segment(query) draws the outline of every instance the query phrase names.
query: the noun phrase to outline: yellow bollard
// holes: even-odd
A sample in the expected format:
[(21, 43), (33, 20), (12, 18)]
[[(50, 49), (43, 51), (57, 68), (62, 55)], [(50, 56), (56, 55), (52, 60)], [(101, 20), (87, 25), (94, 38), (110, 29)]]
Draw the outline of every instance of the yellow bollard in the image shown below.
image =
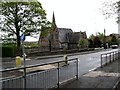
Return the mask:
[(67, 55), (64, 55), (64, 60), (66, 65), (68, 65), (68, 59)]
[(20, 67), (21, 65), (21, 60), (20, 56), (17, 56), (16, 59), (16, 67)]

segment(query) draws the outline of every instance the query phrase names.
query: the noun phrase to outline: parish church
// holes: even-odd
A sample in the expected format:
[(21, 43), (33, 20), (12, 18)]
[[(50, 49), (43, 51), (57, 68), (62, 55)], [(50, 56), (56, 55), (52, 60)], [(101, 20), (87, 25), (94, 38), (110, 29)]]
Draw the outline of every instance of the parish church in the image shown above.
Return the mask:
[(80, 32), (82, 31), (78, 32), (73, 32), (73, 30), (69, 28), (58, 28), (56, 24), (55, 17), (54, 13), (53, 12), (52, 23), (52, 29), (47, 36), (43, 37), (40, 37), (40, 43), (39, 41), (40, 46), (40, 50), (42, 51), (46, 51), (50, 50), (49, 51), (59, 50), (63, 50), (78, 49), (79, 47), (79, 43), (80, 39), (87, 39), (87, 37), (86, 32)]

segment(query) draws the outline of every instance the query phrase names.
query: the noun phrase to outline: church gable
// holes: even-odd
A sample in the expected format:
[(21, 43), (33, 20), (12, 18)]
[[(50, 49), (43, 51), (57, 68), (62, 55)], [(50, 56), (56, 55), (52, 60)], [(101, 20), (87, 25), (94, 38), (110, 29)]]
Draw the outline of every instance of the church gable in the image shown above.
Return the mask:
[(81, 38), (87, 39), (87, 37), (86, 32), (73, 32), (72, 29), (68, 28), (57, 28), (56, 22), (55, 19), (54, 12), (53, 14), (52, 23), (51, 30), (47, 36), (42, 38), (41, 41), (41, 46), (42, 50), (44, 46), (45, 49), (52, 50), (67, 49), (77, 49), (78, 47), (79, 42)]

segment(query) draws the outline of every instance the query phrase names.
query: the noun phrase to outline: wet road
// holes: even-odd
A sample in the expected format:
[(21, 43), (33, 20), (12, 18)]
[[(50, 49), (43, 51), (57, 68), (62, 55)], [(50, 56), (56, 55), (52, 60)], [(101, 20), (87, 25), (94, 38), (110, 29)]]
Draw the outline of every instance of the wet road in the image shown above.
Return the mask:
[[(41, 87), (43, 88), (47, 88), (48, 86), (48, 89), (51, 85), (51, 87), (55, 85), (56, 84), (58, 80), (57, 79), (58, 74), (57, 73), (57, 69), (53, 69), (53, 70), (44, 71), (39, 73), (36, 73), (27, 75), (27, 87), (30, 88), (28, 87), (32, 88), (39, 87), (39, 85), (41, 89)], [(104, 51), (92, 53), (80, 55), (69, 56), (68, 59), (74, 58), (78, 58), (79, 59), (78, 68), (79, 76), (80, 76), (86, 73), (95, 68), (100, 66), (100, 56), (101, 54), (115, 51), (118, 51), (118, 49), (113, 49), (105, 51)], [(70, 78), (70, 77), (74, 77), (75, 74), (76, 76), (76, 65), (71, 63), (71, 64), (65, 67), (62, 67), (60, 70), (60, 80), (61, 82)], [(42, 64), (52, 62), (60, 61), (64, 58), (62, 57), (58, 57), (60, 58), (52, 58), (40, 60), (29, 60), (25, 63), (28, 65), (38, 64)], [(22, 79), (18, 79), (22, 81), (18, 81), (18, 84), (16, 83), (17, 84), (13, 86), (15, 86), (19, 85), (20, 83), (20, 86), (23, 81), (23, 77)], [(15, 81), (10, 81), (13, 82)], [(11, 86), (13, 85), (8, 85)]]
[[(99, 65), (100, 65), (100, 54), (111, 52), (116, 51), (118, 51), (118, 49), (111, 49), (109, 50), (103, 51), (92, 53), (80, 55), (74, 55), (74, 53), (72, 57), (72, 55), (67, 57), (69, 58), (68, 59), (74, 58), (78, 58), (80, 63), (79, 62), (79, 66), (83, 68), (84, 66), (87, 67), (91, 67), (89, 66), (95, 67)], [(35, 59), (37, 58), (29, 60), (26, 61), (26, 65), (29, 65), (42, 64), (53, 62), (59, 61), (63, 60), (63, 57), (54, 57), (54, 58), (40, 59)], [(12, 62), (3, 62), (2, 64), (2, 68), (12, 68), (16, 66), (15, 61), (10, 61)], [(23, 66), (23, 62), (22, 60), (22, 64)]]
[[(68, 59), (77, 58), (79, 59), (79, 67), (80, 75), (87, 72), (88, 71), (89, 71), (95, 68), (100, 66), (100, 56), (101, 54), (115, 51), (118, 51), (118, 49), (111, 49), (109, 50), (103, 51), (92, 53), (87, 54), (79, 55), (68, 56)], [(53, 62), (59, 61), (63, 60), (63, 57), (55, 57), (55, 58), (41, 59), (27, 60), (26, 63), (26, 67), (28, 65), (43, 64)], [(2, 68), (10, 68), (15, 67), (15, 62), (5, 62), (4, 64), (3, 62)], [(22, 63), (23, 65), (23, 62)]]

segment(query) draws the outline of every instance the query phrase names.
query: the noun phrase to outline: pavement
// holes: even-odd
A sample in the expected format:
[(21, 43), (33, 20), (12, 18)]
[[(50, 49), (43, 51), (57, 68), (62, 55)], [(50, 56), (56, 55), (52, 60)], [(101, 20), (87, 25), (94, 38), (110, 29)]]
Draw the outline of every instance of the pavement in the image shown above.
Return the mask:
[(60, 89), (61, 88), (65, 88), (69, 89), (74, 88), (80, 88), (78, 89), (83, 88), (95, 88), (101, 90), (99, 89), (103, 89), (107, 90), (105, 89), (112, 90), (120, 90), (120, 85), (117, 85), (120, 83), (117, 81), (120, 81), (119, 77), (120, 75), (119, 68), (120, 70), (120, 65), (118, 65), (120, 62), (120, 60), (117, 60), (113, 62), (108, 64), (109, 65), (106, 65), (102, 68), (98, 67), (98, 68), (87, 73), (83, 75), (79, 76), (79, 79), (70, 81), (68, 83), (61, 85)]

